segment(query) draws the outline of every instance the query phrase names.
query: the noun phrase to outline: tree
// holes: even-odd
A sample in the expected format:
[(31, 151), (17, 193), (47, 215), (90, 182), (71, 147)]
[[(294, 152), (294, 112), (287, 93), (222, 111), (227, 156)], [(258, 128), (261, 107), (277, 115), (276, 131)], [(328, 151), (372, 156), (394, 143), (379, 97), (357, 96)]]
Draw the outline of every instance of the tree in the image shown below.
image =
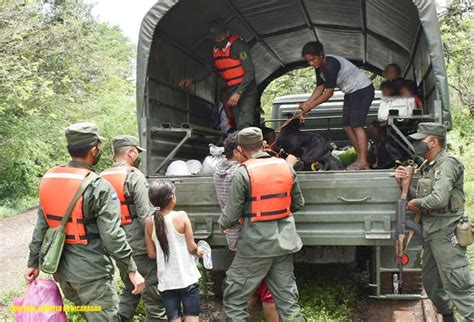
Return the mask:
[[(3, 144), (0, 149), (0, 199), (2, 203), (36, 195), (39, 180), (49, 166), (68, 161), (64, 132), (65, 126), (78, 121), (95, 121), (102, 135), (110, 138), (117, 134), (136, 134), (136, 122), (133, 85), (129, 80), (133, 71), (132, 64), (135, 54), (134, 49), (119, 29), (95, 21), (90, 12), (90, 7), (79, 0), (34, 2), (21, 5), (10, 3), (3, 6), (0, 12), (0, 138)], [(110, 141), (104, 145), (105, 160), (102, 164), (111, 163)]]

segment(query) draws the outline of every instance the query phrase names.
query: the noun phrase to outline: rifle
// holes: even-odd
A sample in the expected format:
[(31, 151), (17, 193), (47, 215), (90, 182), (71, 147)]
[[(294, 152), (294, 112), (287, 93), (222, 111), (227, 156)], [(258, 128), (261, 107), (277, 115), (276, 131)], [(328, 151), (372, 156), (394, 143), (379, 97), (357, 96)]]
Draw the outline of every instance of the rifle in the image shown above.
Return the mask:
[[(408, 247), (415, 233), (417, 233), (421, 236), (421, 228), (420, 224), (422, 213), (422, 211), (417, 211), (413, 222), (409, 221), (406, 222), (408, 228), (410, 228), (409, 234), (407, 240), (405, 247), (405, 251)], [(427, 163), (428, 160), (424, 160), (422, 164), (414, 169), (413, 175), (415, 175), (419, 173)]]
[(398, 282), (398, 289), (399, 293), (402, 293), (403, 281), (403, 266), (408, 264), (409, 259), (407, 254), (405, 254), (404, 245), (405, 234), (406, 216), (407, 199), (410, 187), (412, 182), (414, 171), (414, 167), (410, 165), (406, 167), (408, 173), (408, 177), (402, 180), (402, 191), (401, 196), (396, 205), (396, 220), (395, 243), (395, 247), (396, 263), (398, 268), (399, 274), (397, 284)]

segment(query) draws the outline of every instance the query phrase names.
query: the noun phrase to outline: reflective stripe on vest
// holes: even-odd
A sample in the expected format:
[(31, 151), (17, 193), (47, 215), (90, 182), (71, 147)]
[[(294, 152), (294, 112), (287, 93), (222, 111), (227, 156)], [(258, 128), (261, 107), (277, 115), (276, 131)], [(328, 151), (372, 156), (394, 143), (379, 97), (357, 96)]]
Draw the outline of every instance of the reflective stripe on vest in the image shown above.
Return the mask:
[(131, 213), (129, 205), (134, 204), (127, 201), (125, 194), (125, 183), (129, 172), (134, 170), (135, 168), (131, 166), (125, 165), (123, 166), (113, 167), (105, 170), (101, 173), (101, 177), (108, 181), (113, 187), (120, 201), (121, 217), (121, 224), (126, 225), (131, 224), (134, 217)]
[(240, 37), (236, 35), (231, 35), (229, 39), (225, 48), (221, 49), (214, 47), (213, 51), (214, 63), (215, 68), (217, 69), (221, 77), (226, 83), (227, 86), (232, 86), (241, 84), (243, 80), (245, 74), (245, 70), (241, 64), (240, 59), (231, 58), (231, 47)]
[(293, 174), (288, 164), (282, 159), (271, 157), (273, 158), (255, 159), (250, 159), (243, 163), (248, 172), (250, 180), (250, 191), (251, 213), (242, 217), (250, 217), (252, 222), (275, 220), (285, 218), (291, 215), (290, 206), (291, 208), (291, 193), (293, 182)]
[[(75, 194), (80, 187), (82, 182), (86, 176), (91, 170), (84, 168), (78, 168), (61, 166), (57, 166), (49, 170), (43, 177), (40, 184), (39, 191), (40, 204), (49, 227), (58, 227), (65, 213)], [(78, 244), (87, 245), (89, 239), (97, 237), (95, 236), (86, 234), (85, 226), (86, 220), (83, 216), (83, 197), (81, 196), (75, 205), (66, 225), (66, 244)]]

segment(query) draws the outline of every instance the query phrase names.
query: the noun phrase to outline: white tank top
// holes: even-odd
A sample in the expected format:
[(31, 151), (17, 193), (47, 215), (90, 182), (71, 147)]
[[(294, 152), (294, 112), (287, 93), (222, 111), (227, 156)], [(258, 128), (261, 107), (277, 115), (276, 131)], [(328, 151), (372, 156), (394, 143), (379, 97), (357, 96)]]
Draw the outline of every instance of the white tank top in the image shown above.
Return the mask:
[(348, 60), (346, 58), (334, 55), (325, 55), (328, 57), (332, 57), (336, 59), (340, 64), (340, 69), (337, 76), (337, 85), (341, 91), (345, 94), (349, 94), (361, 89), (365, 88), (372, 84), (368, 76), (361, 71), (353, 64)]
[(156, 235), (155, 231), (155, 227), (153, 224), (153, 232), (152, 236), (157, 252), (158, 290), (162, 292), (167, 290), (180, 289), (187, 287), (198, 282), (200, 277), (200, 273), (195, 263), (193, 255), (188, 251), (186, 242), (185, 235), (178, 232), (174, 226), (172, 220), (178, 213), (171, 210), (171, 212), (163, 217), (166, 225), (169, 248), (169, 259), (166, 263), (164, 254)]

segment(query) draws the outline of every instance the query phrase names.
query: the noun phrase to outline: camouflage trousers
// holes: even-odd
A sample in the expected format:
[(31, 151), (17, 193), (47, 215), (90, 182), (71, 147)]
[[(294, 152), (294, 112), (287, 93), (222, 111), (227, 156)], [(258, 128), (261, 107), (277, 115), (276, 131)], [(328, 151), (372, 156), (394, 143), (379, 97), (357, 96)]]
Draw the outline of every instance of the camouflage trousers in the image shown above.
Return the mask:
[(293, 254), (274, 257), (258, 258), (241, 258), (238, 252), (226, 274), (226, 277), (223, 284), (224, 308), (228, 321), (249, 321), (249, 315), (246, 309), (248, 300), (252, 297), (260, 283), (265, 280), (275, 302), (279, 316), (281, 321), (304, 321), (298, 303), (299, 296), (293, 270)]
[(118, 312), (118, 299), (114, 282), (112, 277), (108, 277), (86, 283), (71, 283), (58, 278), (57, 280), (65, 297), (76, 305), (83, 306), (96, 306), (100, 307), (100, 312), (81, 312), (81, 314), (88, 322), (108, 322), (119, 321)]
[(152, 322), (159, 321), (167, 321), (166, 317), (166, 313), (159, 294), (158, 287), (158, 282), (156, 261), (150, 259), (145, 255), (140, 256), (134, 256), (138, 271), (145, 278), (145, 287), (144, 292), (140, 295), (132, 295), (133, 285), (129, 279), (127, 272), (120, 271), (121, 278), (125, 286), (121, 295), (120, 294), (119, 313), (122, 320), (129, 320), (132, 318), (139, 303), (140, 299), (143, 299), (147, 320)]
[(256, 91), (251, 90), (250, 92), (246, 92), (242, 94), (238, 103), (233, 109), (233, 113), (237, 129), (240, 130), (247, 127), (255, 126), (255, 119), (256, 109), (257, 95)]
[(454, 307), (469, 321), (474, 321), (474, 280), (471, 275), (468, 258), (466, 256), (466, 247), (452, 244), (449, 235), (445, 230), (427, 236), (424, 246), (422, 264), (422, 276), (423, 284), (427, 292), (428, 296), (435, 306), (440, 314), (447, 314), (452, 313)]

